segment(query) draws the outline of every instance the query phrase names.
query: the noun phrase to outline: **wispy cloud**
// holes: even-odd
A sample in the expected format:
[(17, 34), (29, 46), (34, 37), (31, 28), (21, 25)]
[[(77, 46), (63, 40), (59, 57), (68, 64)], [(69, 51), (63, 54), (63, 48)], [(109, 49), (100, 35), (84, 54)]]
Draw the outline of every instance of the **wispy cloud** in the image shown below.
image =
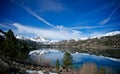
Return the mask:
[(63, 29), (76, 30), (89, 29), (93, 29), (102, 28), (106, 28), (104, 27), (108, 28), (111, 27), (120, 26), (120, 22), (115, 22), (117, 23), (113, 23), (106, 25), (94, 26), (79, 26), (69, 27), (65, 27), (61, 25), (62, 26), (57, 26), (57, 28)]
[(11, 29), (10, 28), (10, 27), (2, 24), (0, 22), (0, 27), (3, 28)]
[(106, 27), (104, 26), (78, 26), (76, 27), (69, 27), (69, 29), (90, 29), (97, 28)]
[(90, 15), (91, 15), (95, 16), (93, 14), (101, 12), (107, 9), (116, 5), (119, 1), (115, 0), (117, 1), (111, 1), (98, 7), (98, 8), (92, 10), (83, 14), (77, 18), (78, 20), (84, 17), (86, 17)]
[(54, 25), (47, 21), (45, 19), (38, 15), (33, 11), (29, 8), (21, 4), (14, 0), (12, 0), (10, 1), (18, 5), (24, 9), (30, 14), (35, 17), (39, 20), (43, 22), (44, 23), (49, 26), (54, 27)]
[[(18, 23), (12, 23), (12, 25), (11, 23), (12, 27), (6, 26), (8, 25), (0, 24), (0, 26), (8, 29), (12, 29), (15, 33), (16, 35), (20, 35), (28, 37), (41, 36), (49, 38), (52, 40), (62, 40), (77, 39), (75, 38), (79, 39), (77, 38), (82, 39), (92, 38), (104, 35), (105, 34), (105, 30), (104, 33), (102, 32), (97, 32), (99, 31), (88, 33), (87, 34), (83, 32), (82, 31), (81, 29), (86, 29), (97, 28), (100, 26), (88, 27), (90, 26), (86, 27), (76, 27), (68, 28), (61, 25), (62, 26), (57, 26), (57, 28), (48, 29), (44, 29), (28, 26), (24, 26)], [(80, 30), (76, 30), (76, 29), (80, 29)], [(113, 26), (115, 25), (110, 25)]]
[(40, 6), (43, 11), (46, 12), (50, 11), (59, 12), (63, 11), (65, 8), (65, 6), (58, 0), (40, 0), (39, 3), (40, 1)]
[[(100, 20), (103, 18), (105, 18), (105, 17), (102, 17), (98, 15), (98, 16), (94, 16), (94, 14), (100, 14), (105, 11), (105, 10), (110, 8), (119, 4), (120, 2), (119, 0), (113, 0), (113, 1), (110, 1), (98, 7), (98, 8), (92, 10), (86, 13), (83, 14), (81, 15), (76, 20), (78, 20), (78, 22), (77, 23), (75, 23), (76, 26), (78, 24), (78, 25), (91, 24), (92, 23), (93, 24), (94, 23), (94, 24), (102, 24), (102, 23), (108, 22), (111, 19), (111, 17), (115, 12), (118, 9), (116, 6), (115, 10), (112, 12), (111, 15), (109, 15), (109, 18), (108, 17), (105, 19), (101, 21)], [(84, 18), (86, 18), (85, 20)], [(89, 18), (89, 17), (91, 17)], [(92, 15), (92, 16), (91, 16)], [(89, 20), (88, 20), (89, 19)]]
[(27, 8), (24, 8), (25, 10), (29, 12), (29, 13), (35, 17), (49, 26), (54, 27), (54, 25), (44, 19), (35, 13), (31, 10)]
[(56, 29), (41, 29), (33, 27), (28, 26), (24, 26), (20, 24), (16, 23), (14, 23), (13, 26), (16, 27), (18, 32), (21, 33), (28, 33), (35, 34), (37, 36), (42, 36), (47, 37), (51, 39), (60, 40), (67, 39), (78, 38), (82, 36), (80, 34), (82, 33), (80, 31), (74, 30), (65, 30), (61, 29), (63, 30), (59, 29), (54, 28)]
[(113, 15), (120, 6), (120, 4), (119, 4), (108, 17), (100, 22), (98, 23), (102, 25), (103, 25), (107, 23), (108, 21), (109, 23), (109, 21)]
[(2, 28), (9, 29), (14, 28), (10, 25), (7, 25), (7, 22), (6, 24), (0, 23), (0, 30)]

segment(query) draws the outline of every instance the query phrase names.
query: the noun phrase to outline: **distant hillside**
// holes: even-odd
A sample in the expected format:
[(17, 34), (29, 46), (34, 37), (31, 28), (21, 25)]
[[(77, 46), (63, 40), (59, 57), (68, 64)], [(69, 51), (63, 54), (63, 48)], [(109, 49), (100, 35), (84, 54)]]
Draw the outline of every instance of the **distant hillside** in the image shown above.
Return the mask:
[(120, 34), (117, 34), (109, 36), (104, 36), (97, 38), (93, 38), (85, 40), (77, 40), (77, 41), (73, 39), (69, 40), (70, 41), (64, 40), (54, 43), (56, 45), (70, 47), (84, 49), (115, 49), (113, 48), (118, 49), (120, 49)]
[[(66, 47), (69, 51), (77, 52), (81, 52), (99, 55), (107, 56), (111, 57), (120, 58), (120, 34), (113, 34), (108, 36), (104, 36), (83, 40), (77, 40), (73, 39), (69, 40), (64, 40), (57, 42), (49, 44), (39, 43), (38, 42), (27, 39), (18, 39), (15, 37), (13, 32), (11, 31), (13, 30), (8, 30), (8, 32), (3, 32), (5, 31), (0, 30), (0, 54), (4, 56), (5, 56), (9, 57), (8, 56), (13, 58), (13, 56), (15, 60), (16, 58), (23, 59), (27, 59), (25, 58), (29, 55), (27, 54), (32, 50), (40, 49), (41, 48), (47, 48), (45, 47), (50, 48), (64, 48), (63, 52), (65, 49), (66, 51)], [(41, 41), (41, 38), (37, 38), (37, 39)]]

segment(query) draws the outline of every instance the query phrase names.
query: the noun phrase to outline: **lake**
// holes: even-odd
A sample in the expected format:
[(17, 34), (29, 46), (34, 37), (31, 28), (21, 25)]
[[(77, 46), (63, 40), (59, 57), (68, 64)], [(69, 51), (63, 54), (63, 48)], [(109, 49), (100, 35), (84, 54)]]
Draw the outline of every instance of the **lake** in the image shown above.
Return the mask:
[[(116, 71), (120, 73), (120, 59), (113, 58), (109, 57), (99, 56), (94, 55), (85, 53), (77, 53), (79, 52), (72, 53), (71, 51), (71, 54), (73, 58), (73, 65), (74, 69), (78, 69), (82, 67), (82, 65), (89, 62), (89, 63), (93, 63), (96, 64), (98, 68), (100, 67), (104, 67), (111, 68), (111, 69)], [(41, 57), (47, 60), (48, 62), (48, 60), (52, 62), (52, 65), (55, 65), (56, 60), (58, 59), (62, 65), (62, 61), (64, 54), (64, 52), (62, 51), (59, 50), (61, 49), (38, 49), (40, 50), (36, 50), (32, 51), (29, 53), (31, 61), (32, 62), (39, 64), (41, 62), (42, 62), (40, 57)]]

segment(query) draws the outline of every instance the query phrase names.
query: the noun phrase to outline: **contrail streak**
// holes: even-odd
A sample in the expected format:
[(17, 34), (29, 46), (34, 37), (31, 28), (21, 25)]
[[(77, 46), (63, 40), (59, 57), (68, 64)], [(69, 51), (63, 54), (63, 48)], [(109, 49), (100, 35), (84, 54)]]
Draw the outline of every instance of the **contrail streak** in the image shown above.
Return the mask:
[(109, 16), (107, 19), (105, 19), (99, 23), (102, 25), (106, 24), (111, 18), (116, 11), (120, 6), (120, 3), (113, 11)]
[(17, 2), (13, 0), (9, 0), (12, 2), (16, 4), (24, 9), (29, 13), (41, 21), (49, 26), (54, 27), (55, 27), (55, 26), (44, 19), (38, 15), (30, 9), (24, 6)]
[(30, 13), (32, 15), (41, 21), (48, 25), (52, 27), (54, 27), (54, 25), (53, 25), (41, 17), (39, 16), (31, 10), (27, 8), (23, 8)]
[(108, 18), (111, 18), (116, 11), (120, 6), (120, 5), (118, 5), (111, 14)]

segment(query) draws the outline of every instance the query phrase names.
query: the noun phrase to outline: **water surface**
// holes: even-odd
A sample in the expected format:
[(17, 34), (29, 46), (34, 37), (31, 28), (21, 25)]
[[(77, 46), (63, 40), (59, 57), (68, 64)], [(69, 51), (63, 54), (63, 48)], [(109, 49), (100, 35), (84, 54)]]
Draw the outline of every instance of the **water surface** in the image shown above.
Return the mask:
[[(92, 63), (93, 63), (97, 65), (97, 67), (106, 67), (111, 68), (111, 69), (116, 71), (119, 72), (120, 72), (120, 59), (117, 59), (109, 57), (100, 56), (92, 55), (85, 53), (81, 53), (75, 52), (77, 53), (71, 53), (71, 54), (73, 58), (73, 65), (75, 69), (77, 69), (81, 68), (81, 66), (85, 63), (89, 63), (87, 62)], [(54, 65), (56, 60), (58, 59), (62, 65), (62, 61), (64, 54), (64, 52), (56, 49), (44, 49), (40, 50), (42, 49), (39, 50), (31, 51), (30, 54), (32, 58), (34, 57), (34, 60), (38, 61), (36, 60), (38, 60), (40, 56), (44, 56), (44, 58), (51, 60), (53, 65)], [(35, 59), (36, 56), (38, 58)]]

